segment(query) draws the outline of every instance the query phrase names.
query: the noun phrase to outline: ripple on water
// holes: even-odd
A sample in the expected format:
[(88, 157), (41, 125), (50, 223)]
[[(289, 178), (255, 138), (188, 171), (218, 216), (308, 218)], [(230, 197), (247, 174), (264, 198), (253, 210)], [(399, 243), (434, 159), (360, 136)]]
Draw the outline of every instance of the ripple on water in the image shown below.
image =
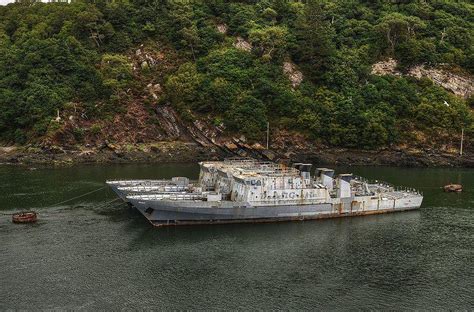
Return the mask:
[[(399, 310), (467, 310), (474, 306), (472, 293), (473, 277), (472, 265), (473, 235), (473, 194), (468, 192), (457, 197), (441, 192), (434, 183), (443, 183), (451, 175), (460, 176), (467, 190), (474, 184), (474, 174), (464, 169), (443, 170), (421, 169), (402, 170), (394, 168), (350, 168), (354, 173), (388, 180), (393, 183), (416, 187), (427, 184), (423, 208), (418, 211), (375, 216), (306, 222), (177, 227), (153, 229), (140, 214), (124, 205), (102, 205), (105, 201), (113, 199), (113, 194), (101, 192), (68, 205), (50, 206), (55, 203), (92, 190), (110, 176), (141, 177), (148, 172), (195, 176), (197, 172), (187, 166), (167, 166), (80, 167), (57, 170), (36, 170), (32, 181), (27, 180), (30, 174), (11, 169), (0, 173), (12, 182), (0, 196), (0, 209), (7, 213), (33, 208), (39, 212), (39, 223), (32, 225), (18, 225), (10, 223), (10, 216), (0, 215), (0, 310), (11, 309), (167, 309), (283, 309), (352, 310), (356, 309)], [(9, 195), (45, 192), (45, 196), (7, 196)]]

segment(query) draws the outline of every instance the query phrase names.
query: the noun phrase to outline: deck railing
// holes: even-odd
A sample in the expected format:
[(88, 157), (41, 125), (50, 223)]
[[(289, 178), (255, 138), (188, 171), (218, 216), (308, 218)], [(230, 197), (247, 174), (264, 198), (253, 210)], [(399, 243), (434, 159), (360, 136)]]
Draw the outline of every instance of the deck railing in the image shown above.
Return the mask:
[(206, 197), (202, 194), (178, 193), (168, 193), (164, 194), (158, 194), (138, 195), (128, 196), (128, 198), (140, 200), (204, 200)]

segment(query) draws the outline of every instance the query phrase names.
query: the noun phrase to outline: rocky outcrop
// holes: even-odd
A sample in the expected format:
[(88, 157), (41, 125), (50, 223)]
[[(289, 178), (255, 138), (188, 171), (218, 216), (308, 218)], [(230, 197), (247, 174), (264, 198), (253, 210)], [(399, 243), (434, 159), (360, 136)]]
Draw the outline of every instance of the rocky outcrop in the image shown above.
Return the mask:
[(143, 144), (133, 144), (121, 145), (106, 143), (103, 146), (85, 149), (80, 147), (66, 149), (58, 148), (35, 148), (31, 147), (7, 148), (0, 148), (0, 164), (25, 165), (63, 166), (78, 163), (100, 163), (179, 162), (195, 162), (201, 160), (221, 159), (233, 155), (266, 159), (282, 162), (309, 162), (322, 165), (380, 165), (430, 167), (447, 167), (460, 166), (474, 168), (474, 154), (466, 154), (461, 157), (459, 154), (430, 149), (419, 150), (395, 148), (371, 151), (337, 148), (331, 148), (319, 145), (307, 145), (301, 148), (287, 146), (284, 150), (277, 149), (267, 150), (259, 146), (248, 145), (240, 139), (235, 138), (225, 144), (234, 152), (230, 153), (218, 148), (203, 147), (199, 144), (188, 142), (159, 142)]
[(133, 144), (121, 145), (106, 143), (101, 146), (88, 149), (83, 149), (79, 147), (72, 148), (58, 152), (52, 149), (24, 147), (13, 150), (7, 151), (0, 150), (0, 164), (23, 165), (27, 166), (31, 165), (52, 166), (65, 166), (80, 163), (145, 163), (156, 162), (160, 163), (165, 162), (194, 162), (202, 160), (211, 160), (225, 157), (215, 149), (205, 148), (194, 143), (184, 142), (157, 142), (145, 144)]
[(142, 44), (135, 52), (135, 54), (131, 57), (134, 62), (133, 70), (144, 69), (155, 67), (159, 62), (163, 61), (165, 57), (164, 54), (156, 50), (151, 49)]
[(226, 34), (228, 29), (227, 25), (225, 24), (218, 24), (216, 27), (218, 32), (222, 34)]
[(215, 145), (216, 144), (218, 144), (218, 139), (223, 133), (225, 129), (223, 125), (217, 126), (211, 125), (210, 122), (206, 122), (202, 120), (196, 120), (193, 122), (194, 130), (199, 130), (199, 132), (191, 130), (192, 134), (193, 132), (195, 136), (201, 136), (208, 142), (207, 144), (211, 143)]
[(419, 78), (426, 77), (430, 79), (437, 84), (457, 95), (462, 97), (467, 98), (474, 94), (474, 81), (473, 77), (466, 76), (462, 76), (457, 74), (452, 73), (444, 69), (427, 68), (422, 65), (413, 67), (409, 71), (409, 75), (413, 77)]
[(283, 63), (283, 73), (287, 76), (291, 83), (293, 87), (294, 88), (298, 87), (301, 83), (303, 79), (303, 75), (301, 71), (298, 70), (296, 66), (292, 61), (288, 60)]
[(176, 112), (169, 106), (159, 106), (155, 109), (157, 114), (161, 128), (165, 133), (168, 139), (176, 140), (182, 137), (183, 134), (180, 125), (180, 119)]
[(388, 75), (401, 76), (401, 73), (397, 70), (397, 66), (398, 64), (396, 60), (391, 58), (388, 59), (383, 61), (381, 61), (376, 63), (372, 65), (372, 68), (371, 73), (374, 75), (381, 75), (379, 76)]
[[(474, 78), (467, 74), (462, 75), (454, 73), (443, 67), (437, 68), (430, 68), (423, 65), (419, 65), (411, 68), (407, 71), (406, 75), (420, 79), (421, 78), (428, 78), (437, 84), (457, 95), (462, 97), (467, 98), (474, 94)], [(402, 76), (401, 72), (397, 70), (397, 61), (390, 58), (389, 59), (373, 64), (372, 69), (372, 74), (377, 75), (387, 75)]]
[(237, 37), (235, 42), (234, 45), (237, 49), (243, 50), (249, 52), (252, 50), (252, 46), (251, 43), (250, 43), (243, 38), (241, 37)]
[(163, 91), (161, 85), (159, 84), (154, 84), (150, 83), (147, 85), (147, 89), (149, 93), (153, 98), (155, 100), (157, 100), (159, 96), (162, 92)]

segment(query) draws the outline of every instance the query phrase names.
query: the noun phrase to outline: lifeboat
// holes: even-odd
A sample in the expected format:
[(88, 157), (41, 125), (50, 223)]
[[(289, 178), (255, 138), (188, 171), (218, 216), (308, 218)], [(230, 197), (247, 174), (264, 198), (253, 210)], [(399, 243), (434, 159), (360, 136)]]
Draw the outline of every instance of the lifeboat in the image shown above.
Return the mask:
[(15, 223), (33, 223), (37, 221), (37, 216), (36, 212), (23, 212), (21, 213), (16, 213), (12, 215), (12, 222)]

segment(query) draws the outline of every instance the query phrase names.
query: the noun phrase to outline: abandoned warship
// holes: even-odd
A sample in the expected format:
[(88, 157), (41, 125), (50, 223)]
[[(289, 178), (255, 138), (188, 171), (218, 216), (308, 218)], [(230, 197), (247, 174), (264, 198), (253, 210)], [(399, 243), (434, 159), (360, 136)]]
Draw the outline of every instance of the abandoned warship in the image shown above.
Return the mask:
[(416, 209), (420, 207), (423, 197), (418, 190), (403, 188), (396, 188), (386, 183), (377, 181), (371, 182), (351, 174), (340, 174), (334, 177), (334, 170), (325, 168), (316, 168), (314, 177), (311, 176), (311, 164), (296, 163), (291, 167), (273, 163), (246, 159), (228, 159), (230, 160), (201, 162), (199, 180), (191, 183), (188, 178), (178, 177), (168, 180), (137, 180), (107, 181), (108, 185), (124, 200), (141, 212), (154, 226), (189, 224), (251, 222), (266, 222), (313, 219), (376, 214)]

